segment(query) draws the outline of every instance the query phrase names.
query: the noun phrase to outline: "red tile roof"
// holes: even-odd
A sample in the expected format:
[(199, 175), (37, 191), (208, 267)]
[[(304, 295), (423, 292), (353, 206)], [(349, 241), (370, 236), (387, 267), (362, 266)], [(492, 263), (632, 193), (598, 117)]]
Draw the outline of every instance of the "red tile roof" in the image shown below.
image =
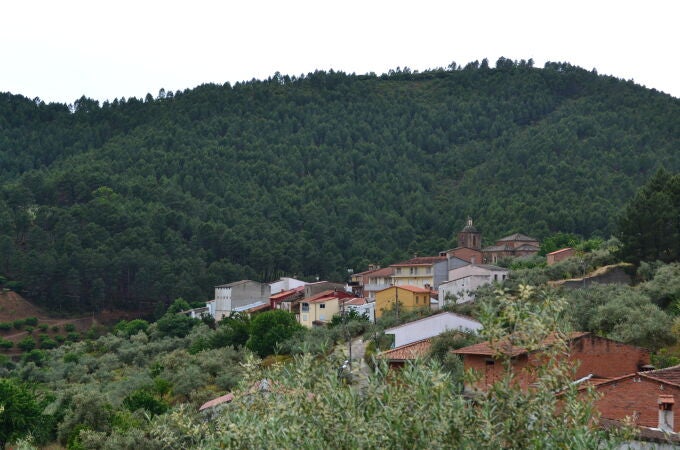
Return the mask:
[(336, 299), (347, 298), (352, 296), (352, 294), (342, 291), (330, 290), (326, 290), (307, 298), (306, 298), (301, 301), (308, 303), (319, 303), (327, 301), (332, 299)]
[(401, 262), (389, 266), (392, 267), (413, 266), (416, 265), (432, 265), (439, 262), (445, 261), (447, 260), (446, 256), (430, 256), (426, 257), (417, 257)]
[(270, 298), (272, 300), (278, 300), (289, 296), (300, 292), (304, 291), (304, 286), (299, 286), (299, 287), (292, 289), (280, 292), (276, 294), (271, 295)]
[(369, 278), (380, 277), (388, 277), (394, 274), (394, 269), (390, 267), (385, 267), (387, 268), (383, 268), (372, 271), (368, 276)]
[(570, 247), (566, 247), (568, 248), (563, 248), (549, 253), (546, 255), (556, 255), (565, 252), (571, 251), (574, 250)]
[[(499, 353), (499, 350), (506, 355), (513, 357), (528, 353), (530, 352), (525, 348), (511, 345), (507, 340), (504, 342), (499, 342), (492, 346), (489, 341), (476, 344), (452, 351), (452, 353), (461, 354), (488, 356), (493, 356)], [(591, 333), (587, 332), (572, 332), (566, 337), (569, 342)], [(551, 345), (556, 339), (556, 335), (553, 334), (547, 338), (542, 342), (542, 346), (546, 347)]]
[(231, 393), (230, 393), (223, 396), (216, 398), (205, 403), (199, 408), (199, 411), (202, 411), (206, 409), (211, 408), (220, 404), (232, 402), (235, 396)]
[(431, 347), (431, 338), (421, 340), (383, 352), (377, 358), (393, 361), (403, 361), (421, 358), (427, 355)]
[(660, 380), (666, 381), (671, 383), (680, 385), (680, 365), (670, 367), (656, 370), (641, 372), (647, 376)]

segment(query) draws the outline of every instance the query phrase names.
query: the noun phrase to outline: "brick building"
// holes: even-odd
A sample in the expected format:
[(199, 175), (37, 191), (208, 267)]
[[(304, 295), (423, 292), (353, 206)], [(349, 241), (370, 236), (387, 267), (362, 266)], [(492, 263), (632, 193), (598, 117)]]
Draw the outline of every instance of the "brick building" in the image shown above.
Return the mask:
[(547, 265), (552, 265), (556, 263), (571, 257), (575, 255), (575, 249), (570, 247), (566, 247), (568, 248), (563, 248), (550, 253), (546, 254), (546, 261)]
[[(569, 353), (567, 357), (570, 364), (575, 368), (574, 381), (589, 376), (595, 380), (602, 381), (636, 372), (649, 365), (650, 357), (648, 350), (594, 335), (588, 332), (573, 332), (568, 335)], [(471, 390), (486, 390), (489, 386), (503, 377), (506, 369), (505, 365), (495, 357), (499, 349), (510, 358), (516, 382), (523, 388), (527, 388), (533, 381), (532, 369), (542, 363), (544, 354), (541, 350), (530, 352), (524, 348), (501, 343), (493, 347), (488, 341), (452, 351), (455, 354), (462, 355), (465, 370), (472, 369), (482, 375), (476, 385), (465, 387)], [(553, 336), (543, 341), (543, 348), (550, 346), (554, 340)]]
[(675, 408), (676, 401), (680, 402), (680, 365), (668, 368), (643, 372), (639, 371), (598, 383), (595, 388), (600, 397), (595, 404), (602, 418), (620, 421), (628, 417), (632, 419), (635, 425), (643, 427), (658, 428), (665, 431), (676, 432), (680, 431), (680, 404)]
[(528, 256), (532, 256), (538, 253), (540, 249), (540, 244), (537, 239), (518, 233), (516, 233), (509, 236), (499, 239), (494, 246), (482, 248), (484, 263), (496, 263), (500, 259), (509, 257), (511, 258)]

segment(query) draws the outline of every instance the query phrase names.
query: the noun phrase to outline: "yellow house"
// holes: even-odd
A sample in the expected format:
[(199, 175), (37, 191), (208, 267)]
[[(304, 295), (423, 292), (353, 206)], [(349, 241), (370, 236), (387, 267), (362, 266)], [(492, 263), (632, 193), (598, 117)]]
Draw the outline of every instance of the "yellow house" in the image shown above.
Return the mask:
[(340, 313), (340, 300), (353, 296), (351, 294), (341, 291), (326, 290), (311, 297), (305, 298), (300, 301), (300, 306), (299, 323), (304, 326), (310, 328), (327, 324), (332, 320), (333, 316)]
[(411, 311), (419, 309), (430, 309), (430, 300), (431, 290), (415, 286), (407, 285), (401, 286), (393, 286), (379, 291), (375, 294), (376, 302), (375, 310), (376, 318), (380, 318), (385, 311), (398, 308), (401, 311)]

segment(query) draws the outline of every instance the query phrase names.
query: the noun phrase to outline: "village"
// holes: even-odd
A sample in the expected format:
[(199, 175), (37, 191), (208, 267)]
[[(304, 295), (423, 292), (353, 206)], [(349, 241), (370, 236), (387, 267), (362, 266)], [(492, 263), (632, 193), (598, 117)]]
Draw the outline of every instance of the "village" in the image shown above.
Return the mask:
[[(383, 330), (392, 346), (375, 356), (395, 371), (429, 354), (433, 339), (445, 333), (477, 335), (483, 325), (473, 318), (449, 311), (447, 306), (474, 302), (475, 292), (479, 287), (492, 284), (501, 287), (510, 274), (509, 269), (495, 265), (501, 259), (530, 257), (538, 254), (541, 245), (537, 239), (518, 233), (498, 239), (493, 246), (481, 247), (482, 236), (470, 217), (457, 236), (458, 246), (433, 256), (418, 256), (383, 267), (371, 266), (368, 270), (351, 275), (348, 283), (318, 281), (309, 283), (292, 278), (283, 278), (270, 284), (246, 280), (215, 286), (215, 297), (203, 307), (182, 312), (197, 319), (206, 314), (218, 321), (236, 313), (250, 316), (268, 310), (280, 309), (292, 313), (301, 325), (308, 328), (327, 326), (334, 317), (354, 313), (374, 323), (389, 311), (397, 315), (417, 311), (429, 313), (423, 317)], [(569, 351), (565, 358), (572, 371), (572, 383), (583, 395), (596, 391), (596, 406), (603, 424), (616, 424), (629, 419), (637, 428), (641, 439), (662, 441), (673, 437), (680, 429), (680, 417), (676, 419), (675, 397), (680, 396), (680, 365), (657, 370), (650, 362), (650, 350), (576, 330), (564, 336)], [(536, 380), (536, 367), (546, 362), (555, 339), (550, 335), (535, 351), (505, 342), (483, 342), (450, 351), (462, 359), (464, 369), (477, 375), (476, 381), (465, 384), (464, 393), (472, 397), (482, 394), (511, 370), (520, 389), (529, 389)], [(574, 248), (563, 248), (546, 255), (546, 264), (551, 265), (576, 255)], [(205, 403), (201, 409), (209, 409), (233, 399), (233, 394)]]

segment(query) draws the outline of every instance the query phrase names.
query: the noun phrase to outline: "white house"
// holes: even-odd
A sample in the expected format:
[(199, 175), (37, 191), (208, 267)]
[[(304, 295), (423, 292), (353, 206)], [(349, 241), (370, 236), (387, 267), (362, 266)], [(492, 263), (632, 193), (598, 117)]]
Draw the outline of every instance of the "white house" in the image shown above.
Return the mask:
[(375, 302), (370, 302), (363, 298), (358, 297), (356, 298), (349, 299), (344, 302), (345, 311), (355, 310), (359, 315), (364, 315), (370, 319), (368, 320), (372, 323), (375, 322)]
[(474, 333), (482, 329), (482, 324), (471, 318), (450, 312), (444, 312), (394, 327), (385, 330), (385, 335), (394, 335), (394, 341), (393, 348), (409, 344), (418, 341), (436, 336), (446, 331), (455, 330), (468, 333)]
[(277, 294), (283, 291), (291, 290), (306, 285), (307, 283), (303, 281), (292, 278), (286, 277), (282, 277), (277, 281), (269, 283), (271, 295)]
[(474, 300), (474, 293), (476, 289), (483, 285), (495, 282), (502, 282), (507, 279), (509, 273), (508, 269), (503, 268), (491, 265), (480, 265), (470, 264), (449, 271), (449, 281), (439, 286), (439, 301), (443, 305), (454, 299), (456, 303), (462, 303)]

